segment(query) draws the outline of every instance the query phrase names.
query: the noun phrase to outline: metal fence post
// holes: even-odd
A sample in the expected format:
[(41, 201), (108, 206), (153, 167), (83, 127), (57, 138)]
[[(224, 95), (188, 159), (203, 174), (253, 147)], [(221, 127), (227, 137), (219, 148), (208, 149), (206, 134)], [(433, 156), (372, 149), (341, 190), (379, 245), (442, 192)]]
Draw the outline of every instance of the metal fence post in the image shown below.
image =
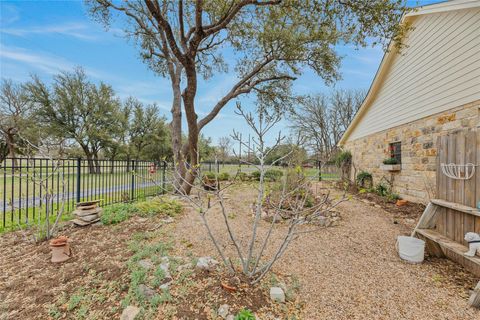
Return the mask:
[(77, 157), (77, 172), (76, 176), (77, 180), (76, 189), (76, 202), (79, 203), (81, 199), (80, 197), (81, 195), (80, 189), (81, 187), (81, 160), (83, 160), (79, 157), (78, 159)]
[(130, 199), (132, 202), (135, 198), (135, 168), (136, 170), (135, 164), (135, 160), (132, 160), (131, 164), (132, 168), (131, 179), (131, 195)]
[(318, 171), (319, 169), (318, 177), (318, 181), (322, 181), (322, 176), (321, 169), (322, 165), (321, 167), (321, 161), (319, 161), (318, 164)]
[(165, 174), (166, 176), (166, 170), (167, 162), (165, 161), (163, 161), (162, 176), (162, 194), (165, 194), (165, 183), (166, 179)]

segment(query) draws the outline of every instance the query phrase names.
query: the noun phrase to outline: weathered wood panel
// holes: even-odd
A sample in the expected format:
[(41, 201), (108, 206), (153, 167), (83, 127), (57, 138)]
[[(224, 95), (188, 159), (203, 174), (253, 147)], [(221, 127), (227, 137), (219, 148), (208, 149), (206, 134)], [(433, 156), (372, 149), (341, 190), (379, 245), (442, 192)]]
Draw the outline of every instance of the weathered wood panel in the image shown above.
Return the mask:
[[(437, 198), (469, 207), (475, 208), (480, 198), (480, 168), (478, 165), (480, 161), (480, 130), (472, 129), (453, 133), (438, 138), (437, 143), (438, 150), (437, 167)], [(436, 231), (454, 241), (466, 245), (468, 244), (463, 240), (465, 232), (480, 232), (480, 217), (450, 208), (446, 208), (441, 210), (437, 213), (438, 217), (436, 225)], [(452, 163), (461, 164), (472, 163), (477, 165), (474, 176), (470, 179), (466, 180), (462, 180), (452, 179), (444, 175), (440, 167), (441, 163)]]
[[(476, 156), (476, 132), (472, 131), (468, 131), (465, 136), (465, 162), (474, 164), (478, 163)], [(465, 195), (464, 202), (466, 206), (472, 207), (476, 207), (476, 180), (474, 176), (473, 178), (465, 181)], [(464, 215), (464, 231), (475, 231), (475, 221), (476, 217), (471, 215)], [(468, 245), (466, 241), (462, 239), (464, 245)]]
[[(480, 129), (477, 129), (476, 136), (476, 143), (472, 143), (472, 145), (476, 146), (476, 165), (480, 164)], [(476, 169), (477, 169), (476, 176), (476, 190), (475, 195), (476, 193), (475, 201), (476, 203), (480, 201), (480, 173), (477, 171), (480, 170), (480, 167), (477, 166)], [(475, 232), (480, 233), (480, 218), (475, 218)]]
[[(447, 158), (448, 150), (447, 137), (440, 137), (437, 141), (437, 153), (438, 151), (437, 160), (437, 197), (441, 199), (446, 199), (447, 191), (446, 183), (448, 178), (439, 171), (440, 163), (447, 163)], [(441, 207), (437, 213), (438, 217), (437, 224), (437, 230), (442, 234), (446, 235), (447, 215), (447, 208)]]

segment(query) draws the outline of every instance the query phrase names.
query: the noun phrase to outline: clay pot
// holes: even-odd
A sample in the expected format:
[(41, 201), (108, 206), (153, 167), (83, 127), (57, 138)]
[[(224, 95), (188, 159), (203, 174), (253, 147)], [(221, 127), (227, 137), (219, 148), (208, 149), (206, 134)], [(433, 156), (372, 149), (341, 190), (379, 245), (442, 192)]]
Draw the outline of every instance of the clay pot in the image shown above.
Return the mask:
[(397, 200), (396, 205), (396, 206), (400, 206), (398, 207), (406, 205), (408, 202), (407, 200)]
[(64, 262), (71, 258), (71, 251), (70, 247), (68, 243), (68, 238), (65, 236), (61, 236), (52, 240), (50, 243), (50, 248), (52, 253), (51, 262), (54, 263), (59, 263)]

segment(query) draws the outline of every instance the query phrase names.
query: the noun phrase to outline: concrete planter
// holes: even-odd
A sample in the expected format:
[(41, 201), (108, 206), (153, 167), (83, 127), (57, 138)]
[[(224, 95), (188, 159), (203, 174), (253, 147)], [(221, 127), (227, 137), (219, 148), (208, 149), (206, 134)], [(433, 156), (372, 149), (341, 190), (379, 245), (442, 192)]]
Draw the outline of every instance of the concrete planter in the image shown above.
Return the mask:
[(385, 171), (391, 171), (389, 172), (400, 171), (401, 169), (401, 164), (382, 164), (379, 168)]

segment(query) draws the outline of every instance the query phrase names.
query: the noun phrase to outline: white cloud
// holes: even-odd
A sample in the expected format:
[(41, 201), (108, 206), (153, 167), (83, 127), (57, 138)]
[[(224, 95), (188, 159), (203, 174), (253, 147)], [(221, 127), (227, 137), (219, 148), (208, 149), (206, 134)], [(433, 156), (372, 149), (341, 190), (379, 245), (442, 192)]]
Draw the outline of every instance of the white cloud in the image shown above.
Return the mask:
[[(29, 69), (40, 71), (49, 74), (56, 74), (60, 71), (69, 71), (74, 69), (77, 65), (61, 57), (43, 53), (35, 53), (26, 49), (0, 44), (0, 59), (13, 61), (21, 64), (22, 65), (27, 65)], [(98, 79), (104, 78), (106, 74), (90, 68), (84, 68), (87, 74)], [(6, 62), (2, 61), (2, 65)]]
[(3, 26), (4, 25), (10, 24), (16, 21), (20, 18), (17, 8), (15, 6), (7, 4), (1, 1), (0, 6), (1, 10), (0, 11), (0, 18), (2, 22)]
[(26, 28), (4, 28), (0, 29), (1, 33), (17, 36), (21, 36), (23, 37), (34, 34), (44, 34), (42, 35), (50, 34), (63, 35), (83, 40), (95, 40), (99, 38), (90, 30), (89, 32), (89, 26), (84, 23), (70, 22), (64, 24), (41, 26), (34, 26)]

